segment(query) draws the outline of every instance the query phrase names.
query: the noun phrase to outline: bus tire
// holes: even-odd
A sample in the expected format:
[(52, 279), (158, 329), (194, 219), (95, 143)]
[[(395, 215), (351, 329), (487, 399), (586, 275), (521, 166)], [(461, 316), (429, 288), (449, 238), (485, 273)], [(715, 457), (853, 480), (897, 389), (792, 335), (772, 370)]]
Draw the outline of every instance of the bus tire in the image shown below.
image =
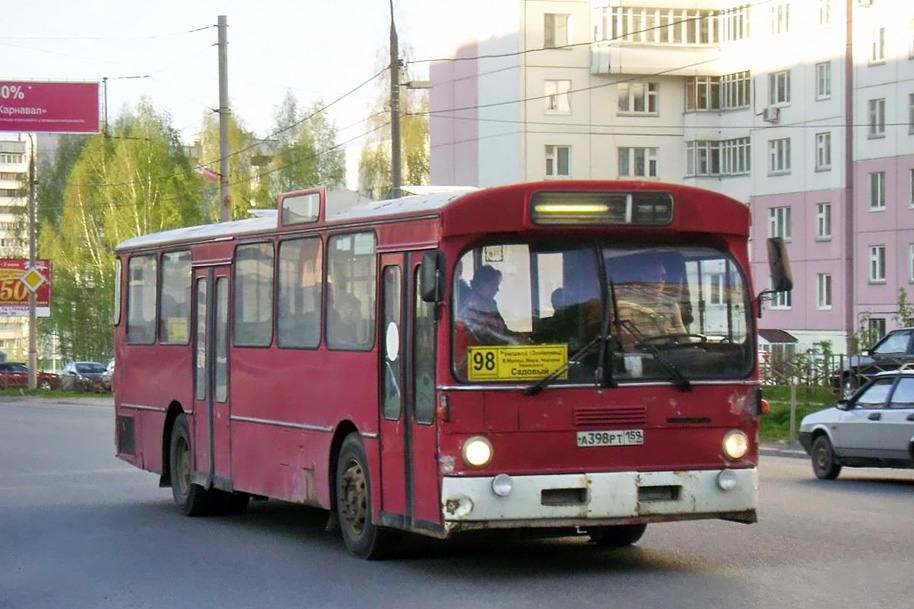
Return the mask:
[(174, 500), (180, 512), (186, 516), (201, 516), (210, 514), (214, 508), (213, 493), (196, 484), (191, 482), (192, 462), (192, 444), (189, 429), (185, 415), (181, 413), (175, 419), (172, 431), (170, 447), (170, 460), (171, 482)]
[(589, 528), (588, 533), (592, 542), (601, 547), (623, 547), (631, 545), (639, 541), (645, 532), (647, 524), (632, 524), (630, 525), (623, 525)]
[(389, 550), (391, 532), (372, 523), (371, 479), (364, 446), (358, 433), (353, 432), (346, 436), (342, 443), (337, 463), (336, 480), (336, 511), (339, 517), (340, 528), (347, 551), (357, 557), (369, 560), (382, 558)]

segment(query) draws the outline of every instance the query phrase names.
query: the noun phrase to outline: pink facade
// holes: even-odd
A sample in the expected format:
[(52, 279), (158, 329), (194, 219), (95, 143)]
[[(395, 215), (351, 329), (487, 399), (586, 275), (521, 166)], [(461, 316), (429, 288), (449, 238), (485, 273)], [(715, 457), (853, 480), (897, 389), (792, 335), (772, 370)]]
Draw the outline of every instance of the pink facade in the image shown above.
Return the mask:
[[(792, 267), (794, 283), (790, 307), (785, 309), (768, 306), (764, 314), (764, 326), (774, 328), (805, 328), (811, 330), (842, 330), (847, 306), (846, 291), (847, 285), (843, 275), (846, 263), (844, 230), (845, 192), (842, 188), (753, 197), (751, 203), (753, 218), (753, 238), (752, 247), (753, 273), (759, 290), (766, 288), (762, 279), (768, 276), (766, 240), (769, 235), (770, 209), (789, 207), (791, 216), (791, 228), (788, 249)], [(831, 275), (831, 307), (819, 308), (817, 298), (817, 277), (820, 273)], [(819, 236), (818, 205), (822, 203), (830, 204), (830, 229), (825, 236)]]

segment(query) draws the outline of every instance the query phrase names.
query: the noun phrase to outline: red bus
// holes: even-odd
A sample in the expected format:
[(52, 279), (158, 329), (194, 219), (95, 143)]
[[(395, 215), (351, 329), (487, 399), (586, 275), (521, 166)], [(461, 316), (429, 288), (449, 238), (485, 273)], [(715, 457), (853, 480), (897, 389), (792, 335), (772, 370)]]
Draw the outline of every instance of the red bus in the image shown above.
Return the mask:
[[(598, 544), (623, 545), (637, 542), (648, 523), (711, 518), (749, 523), (757, 520), (757, 421), (761, 411), (755, 322), (762, 296), (753, 297), (747, 248), (750, 214), (746, 205), (719, 194), (686, 186), (637, 181), (547, 181), (479, 190), (466, 189), (346, 206), (322, 188), (281, 195), (277, 209), (247, 220), (172, 230), (130, 239), (116, 248), (116, 447), (119, 458), (158, 475), (186, 516), (242, 511), (251, 498), (272, 498), (327, 508), (350, 553), (369, 559), (384, 554), (400, 531), (445, 538), (465, 530), (507, 528), (586, 533)], [(789, 271), (775, 243), (774, 288), (789, 289)]]

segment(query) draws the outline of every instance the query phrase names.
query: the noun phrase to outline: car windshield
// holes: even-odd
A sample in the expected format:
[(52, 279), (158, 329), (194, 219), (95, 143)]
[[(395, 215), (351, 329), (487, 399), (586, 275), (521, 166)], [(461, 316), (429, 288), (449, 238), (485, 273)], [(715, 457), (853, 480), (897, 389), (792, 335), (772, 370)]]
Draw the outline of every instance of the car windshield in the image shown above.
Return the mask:
[(910, 330), (891, 333), (880, 343), (873, 348), (872, 352), (876, 354), (906, 353), (907, 347), (911, 334)]
[[(509, 381), (536, 381), (563, 367), (555, 381), (595, 382), (607, 367), (615, 383), (644, 379), (674, 380), (677, 375), (691, 379), (743, 378), (750, 373), (753, 362), (750, 309), (745, 281), (735, 262), (724, 253), (707, 247), (684, 246), (678, 247), (619, 246), (615, 244), (513, 244), (486, 245), (466, 252), (455, 265), (453, 361), (458, 376), (468, 382)], [(580, 353), (578, 362), (568, 360), (592, 340), (601, 338), (605, 330), (611, 350), (598, 345)]]
[(76, 365), (77, 372), (84, 374), (89, 374), (102, 373), (106, 372), (105, 367), (100, 364), (96, 363), (81, 363)]

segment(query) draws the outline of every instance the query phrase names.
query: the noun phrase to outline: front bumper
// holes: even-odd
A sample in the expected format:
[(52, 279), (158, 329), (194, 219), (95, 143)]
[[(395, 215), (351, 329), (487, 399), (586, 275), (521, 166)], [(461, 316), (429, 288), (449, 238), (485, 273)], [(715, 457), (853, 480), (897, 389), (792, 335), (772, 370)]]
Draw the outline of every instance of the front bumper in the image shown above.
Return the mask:
[[(514, 487), (504, 498), (493, 491), (493, 477), (445, 477), (442, 482), (442, 506), (446, 532), (486, 528), (547, 527), (583, 526), (710, 518), (755, 522), (758, 493), (758, 473), (756, 468), (731, 469), (536, 475), (510, 477)], [(719, 479), (723, 471), (736, 482), (730, 490), (722, 490)]]

